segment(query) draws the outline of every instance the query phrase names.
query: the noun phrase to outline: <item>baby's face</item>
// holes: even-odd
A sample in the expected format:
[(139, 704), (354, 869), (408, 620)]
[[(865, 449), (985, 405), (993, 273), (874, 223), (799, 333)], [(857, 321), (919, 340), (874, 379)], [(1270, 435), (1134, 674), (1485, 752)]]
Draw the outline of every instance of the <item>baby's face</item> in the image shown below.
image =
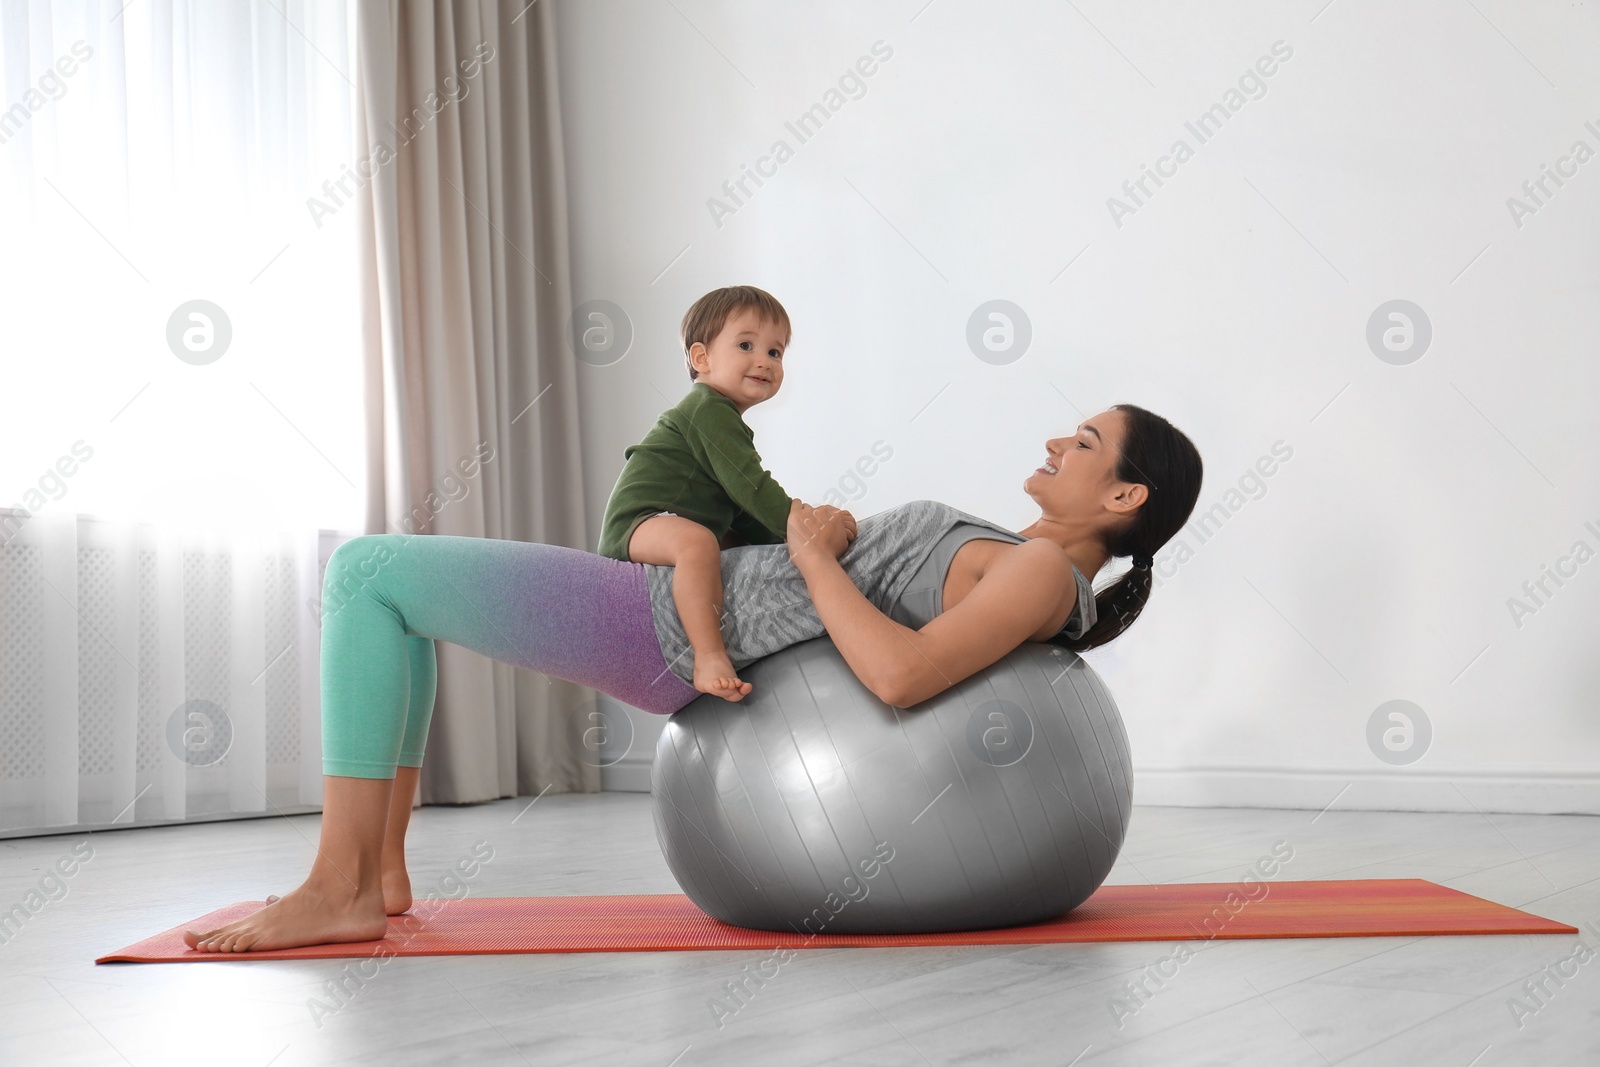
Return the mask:
[(735, 402), (741, 412), (776, 394), (783, 380), (783, 356), (786, 340), (784, 327), (774, 321), (762, 319), (754, 308), (749, 308), (729, 316), (722, 329), (709, 346), (693, 345), (690, 354), (691, 361), (698, 374), (696, 380), (706, 383)]

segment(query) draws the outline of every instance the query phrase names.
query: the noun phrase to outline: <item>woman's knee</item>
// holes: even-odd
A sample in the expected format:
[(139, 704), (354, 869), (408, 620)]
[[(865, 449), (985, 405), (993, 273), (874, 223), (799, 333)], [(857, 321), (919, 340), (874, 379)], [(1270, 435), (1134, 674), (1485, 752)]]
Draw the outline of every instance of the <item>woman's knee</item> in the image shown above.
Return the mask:
[(327, 567), (327, 574), (374, 571), (376, 563), (394, 552), (393, 535), (381, 534), (367, 534), (354, 537), (338, 545), (330, 555)]
[(323, 616), (347, 602), (378, 576), (383, 566), (394, 559), (401, 547), (397, 536), (388, 534), (368, 535), (355, 537), (338, 545), (329, 558), (323, 581)]

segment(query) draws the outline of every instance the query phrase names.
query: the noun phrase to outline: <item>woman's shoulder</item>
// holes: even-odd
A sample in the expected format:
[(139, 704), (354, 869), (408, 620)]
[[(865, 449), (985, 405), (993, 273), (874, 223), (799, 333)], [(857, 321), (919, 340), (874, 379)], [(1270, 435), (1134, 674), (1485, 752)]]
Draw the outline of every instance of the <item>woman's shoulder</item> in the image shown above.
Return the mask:
[[(1007, 539), (1019, 544), (1029, 544), (1031, 540), (1000, 524), (936, 500), (920, 499), (893, 506), (858, 521), (861, 532), (866, 533), (869, 525), (881, 522), (887, 526), (937, 530), (941, 533), (959, 524), (969, 524), (1007, 535)], [(1075, 605), (1060, 633), (1067, 638), (1078, 638), (1096, 622), (1096, 608), (1092, 581), (1080, 571), (1063, 550), (1052, 542), (1032, 539), (1043, 542), (1029, 550), (1060, 557), (1069, 569), (1077, 592)]]
[(1030, 546), (1029, 551), (1063, 568), (1063, 577), (1069, 572), (1076, 589), (1076, 603), (1061, 631), (1061, 635), (1074, 639), (1086, 632), (1097, 620), (1093, 581), (1080, 570), (1061, 546), (1044, 538), (1030, 539), (995, 522), (934, 501), (927, 502), (945, 510), (958, 521), (986, 528), (1006, 534), (1018, 544)]

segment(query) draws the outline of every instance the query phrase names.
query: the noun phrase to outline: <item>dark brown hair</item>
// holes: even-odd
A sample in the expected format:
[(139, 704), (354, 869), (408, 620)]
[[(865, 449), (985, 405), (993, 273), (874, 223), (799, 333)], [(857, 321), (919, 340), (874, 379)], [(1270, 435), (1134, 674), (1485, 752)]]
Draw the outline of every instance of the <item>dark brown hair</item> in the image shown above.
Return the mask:
[[(1110, 556), (1152, 556), (1187, 523), (1197, 500), (1203, 475), (1202, 458), (1191, 440), (1162, 417), (1132, 404), (1114, 404), (1112, 410), (1124, 412), (1126, 429), (1114, 474), (1115, 480), (1147, 485), (1149, 497), (1134, 511), (1130, 523), (1106, 536), (1105, 546)], [(1095, 594), (1096, 623), (1075, 641), (1056, 634), (1049, 642), (1079, 653), (1118, 638), (1137, 618), (1148, 601), (1153, 581), (1153, 569), (1133, 568)]]
[[(784, 308), (771, 294), (754, 286), (740, 285), (713, 290), (695, 301), (683, 319), (680, 332), (686, 363), (689, 364), (689, 351), (696, 342), (709, 346), (733, 314), (753, 307), (762, 320), (774, 322), (784, 329), (786, 347), (791, 335), (790, 320)], [(691, 382), (698, 376), (692, 365), (687, 365)]]

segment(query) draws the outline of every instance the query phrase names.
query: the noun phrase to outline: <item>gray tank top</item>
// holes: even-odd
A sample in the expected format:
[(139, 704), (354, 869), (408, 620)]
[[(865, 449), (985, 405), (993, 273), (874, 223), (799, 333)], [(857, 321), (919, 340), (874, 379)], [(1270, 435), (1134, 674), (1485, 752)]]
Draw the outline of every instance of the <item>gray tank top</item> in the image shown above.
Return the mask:
[[(997, 527), (963, 521), (943, 532), (887, 613), (894, 620), (914, 629), (920, 629), (943, 611), (942, 596), (948, 569), (957, 551), (972, 539), (988, 539), (1022, 544), (1027, 538)], [(1073, 565), (1073, 572), (1077, 585), (1077, 603), (1059, 633), (1070, 640), (1080, 638), (1095, 621), (1093, 590), (1088, 580)]]
[[(919, 499), (858, 520), (858, 536), (840, 558), (842, 568), (870, 603), (898, 622), (919, 629), (942, 611), (942, 586), (947, 569), (958, 547), (977, 537), (1021, 544), (1025, 537), (937, 501)], [(822, 636), (826, 631), (813, 606), (804, 579), (790, 560), (786, 544), (736, 547), (720, 553), (725, 605), (721, 633), (736, 669), (799, 642)], [(672, 598), (673, 567), (644, 565), (650, 594), (653, 621), (669, 670), (686, 682), (692, 682), (693, 655)], [(1073, 566), (1078, 601), (1060, 633), (1069, 638), (1079, 637), (1095, 623), (1093, 589), (1088, 579)]]

